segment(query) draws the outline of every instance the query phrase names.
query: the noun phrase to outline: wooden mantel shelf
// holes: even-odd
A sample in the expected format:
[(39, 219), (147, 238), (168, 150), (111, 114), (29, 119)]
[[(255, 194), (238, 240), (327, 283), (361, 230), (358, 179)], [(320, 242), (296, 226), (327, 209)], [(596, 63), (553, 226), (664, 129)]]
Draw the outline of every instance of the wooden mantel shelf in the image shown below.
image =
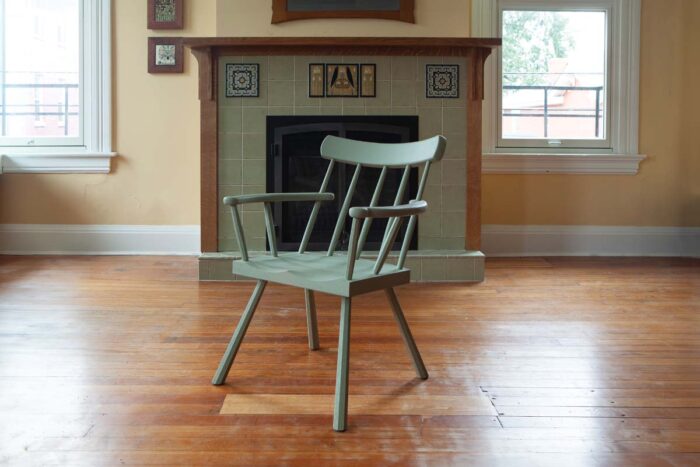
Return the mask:
[(309, 55), (327, 56), (332, 55), (385, 55), (444, 56), (465, 57), (468, 85), (467, 100), (467, 181), (466, 250), (481, 250), (481, 164), (482, 102), (484, 94), (484, 64), (493, 49), (501, 45), (501, 38), (357, 37), (183, 37), (183, 45), (190, 48), (199, 65), (199, 96), (201, 103), (201, 206), (202, 252), (217, 252), (218, 212), (218, 163), (218, 123), (217, 98), (218, 56)]

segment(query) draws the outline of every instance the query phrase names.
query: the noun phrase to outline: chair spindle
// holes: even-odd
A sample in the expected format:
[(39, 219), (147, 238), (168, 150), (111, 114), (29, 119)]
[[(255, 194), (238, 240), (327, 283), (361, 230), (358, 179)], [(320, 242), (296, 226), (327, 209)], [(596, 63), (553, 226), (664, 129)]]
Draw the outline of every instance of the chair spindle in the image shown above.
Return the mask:
[[(321, 206), (321, 202), (315, 202), (309, 219), (298, 251), (301, 255), (305, 252), (309, 242), (311, 234), (315, 225), (319, 211)], [(319, 193), (326, 192), (334, 167), (335, 161), (331, 159), (320, 188)]]
[(361, 164), (357, 164), (354, 174), (349, 187), (338, 218), (327, 254), (327, 256), (333, 256), (338, 244), (342, 231), (350, 206), (355, 189), (358, 182), (362, 166)]
[[(370, 207), (375, 207), (378, 203), (385, 180), (388, 169), (388, 167), (384, 166), (379, 176), (377, 184), (370, 202)], [(362, 227), (362, 231), (360, 235), (356, 254), (356, 258), (360, 257), (362, 253), (373, 219), (368, 217), (364, 222)]]
[[(409, 247), (415, 228), (417, 218), (415, 215), (410, 218), (406, 231), (397, 263), (397, 269), (402, 269), (406, 259)], [(431, 162), (427, 161), (425, 163), (423, 172), (419, 184), (416, 195), (416, 200), (422, 200), (429, 173)]]
[(249, 259), (247, 248), (241, 221), (237, 206), (231, 206), (231, 210), (233, 221), (234, 231), (238, 242), (242, 260), (247, 262)]

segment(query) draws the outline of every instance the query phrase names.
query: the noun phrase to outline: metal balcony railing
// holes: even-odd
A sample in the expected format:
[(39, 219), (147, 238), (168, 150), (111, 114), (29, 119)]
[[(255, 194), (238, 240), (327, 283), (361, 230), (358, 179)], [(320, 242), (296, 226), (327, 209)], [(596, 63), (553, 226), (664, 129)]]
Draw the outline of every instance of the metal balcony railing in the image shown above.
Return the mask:
[[(603, 86), (540, 86), (510, 85), (503, 85), (503, 90), (511, 90), (515, 91), (524, 90), (543, 90), (543, 110), (535, 109), (527, 111), (524, 113), (515, 108), (503, 108), (503, 117), (544, 117), (544, 138), (548, 137), (549, 129), (549, 118), (595, 118), (595, 137), (600, 137), (600, 132), (601, 122), (603, 118), (603, 113), (601, 109), (601, 94), (604, 88)], [(586, 109), (570, 108), (553, 111), (549, 109), (549, 91), (590, 91), (595, 92), (595, 109)]]
[[(64, 134), (68, 135), (69, 126), (68, 123), (68, 117), (73, 116), (79, 116), (79, 112), (71, 108), (77, 108), (79, 104), (70, 104), (69, 99), (70, 90), (79, 88), (79, 84), (51, 83), (45, 84), (8, 84), (0, 85), (0, 136), (6, 136), (7, 132), (7, 116), (32, 116), (36, 119), (45, 116), (56, 116), (63, 117), (64, 127)], [(56, 104), (45, 104), (40, 102), (36, 102), (29, 104), (6, 104), (7, 100), (7, 89), (63, 89), (63, 102)], [(16, 111), (12, 111), (12, 108), (20, 108)], [(34, 110), (23, 110), (32, 107)], [(55, 108), (55, 111), (45, 110)]]

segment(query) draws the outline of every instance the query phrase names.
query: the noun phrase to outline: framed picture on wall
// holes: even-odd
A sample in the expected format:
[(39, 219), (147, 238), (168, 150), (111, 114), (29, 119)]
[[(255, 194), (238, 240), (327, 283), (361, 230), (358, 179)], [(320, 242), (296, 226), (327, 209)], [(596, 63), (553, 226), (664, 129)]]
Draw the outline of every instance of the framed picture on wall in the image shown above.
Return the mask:
[(272, 20), (273, 24), (296, 20), (319, 18), (370, 18), (394, 20), (415, 24), (414, 9), (415, 0), (273, 0), (273, 11)]
[(182, 73), (184, 68), (183, 63), (184, 58), (182, 38), (172, 37), (152, 37), (148, 39), (148, 73)]
[(148, 29), (156, 30), (163, 29), (183, 29), (184, 25), (184, 0), (147, 0), (147, 5), (148, 9), (147, 16), (147, 25)]

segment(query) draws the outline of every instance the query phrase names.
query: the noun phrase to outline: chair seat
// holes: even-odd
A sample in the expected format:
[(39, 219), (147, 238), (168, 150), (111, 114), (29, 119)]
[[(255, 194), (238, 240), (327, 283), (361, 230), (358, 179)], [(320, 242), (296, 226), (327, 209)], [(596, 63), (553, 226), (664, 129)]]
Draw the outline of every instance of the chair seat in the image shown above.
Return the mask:
[(410, 270), (405, 268), (397, 270), (395, 265), (386, 263), (378, 275), (373, 275), (374, 260), (358, 259), (355, 264), (353, 279), (348, 282), (346, 275), (347, 255), (326, 256), (325, 252), (309, 252), (302, 254), (294, 252), (280, 252), (278, 256), (262, 255), (251, 257), (249, 261), (233, 261), (233, 273), (248, 278), (273, 282), (347, 297), (404, 284), (410, 282)]

